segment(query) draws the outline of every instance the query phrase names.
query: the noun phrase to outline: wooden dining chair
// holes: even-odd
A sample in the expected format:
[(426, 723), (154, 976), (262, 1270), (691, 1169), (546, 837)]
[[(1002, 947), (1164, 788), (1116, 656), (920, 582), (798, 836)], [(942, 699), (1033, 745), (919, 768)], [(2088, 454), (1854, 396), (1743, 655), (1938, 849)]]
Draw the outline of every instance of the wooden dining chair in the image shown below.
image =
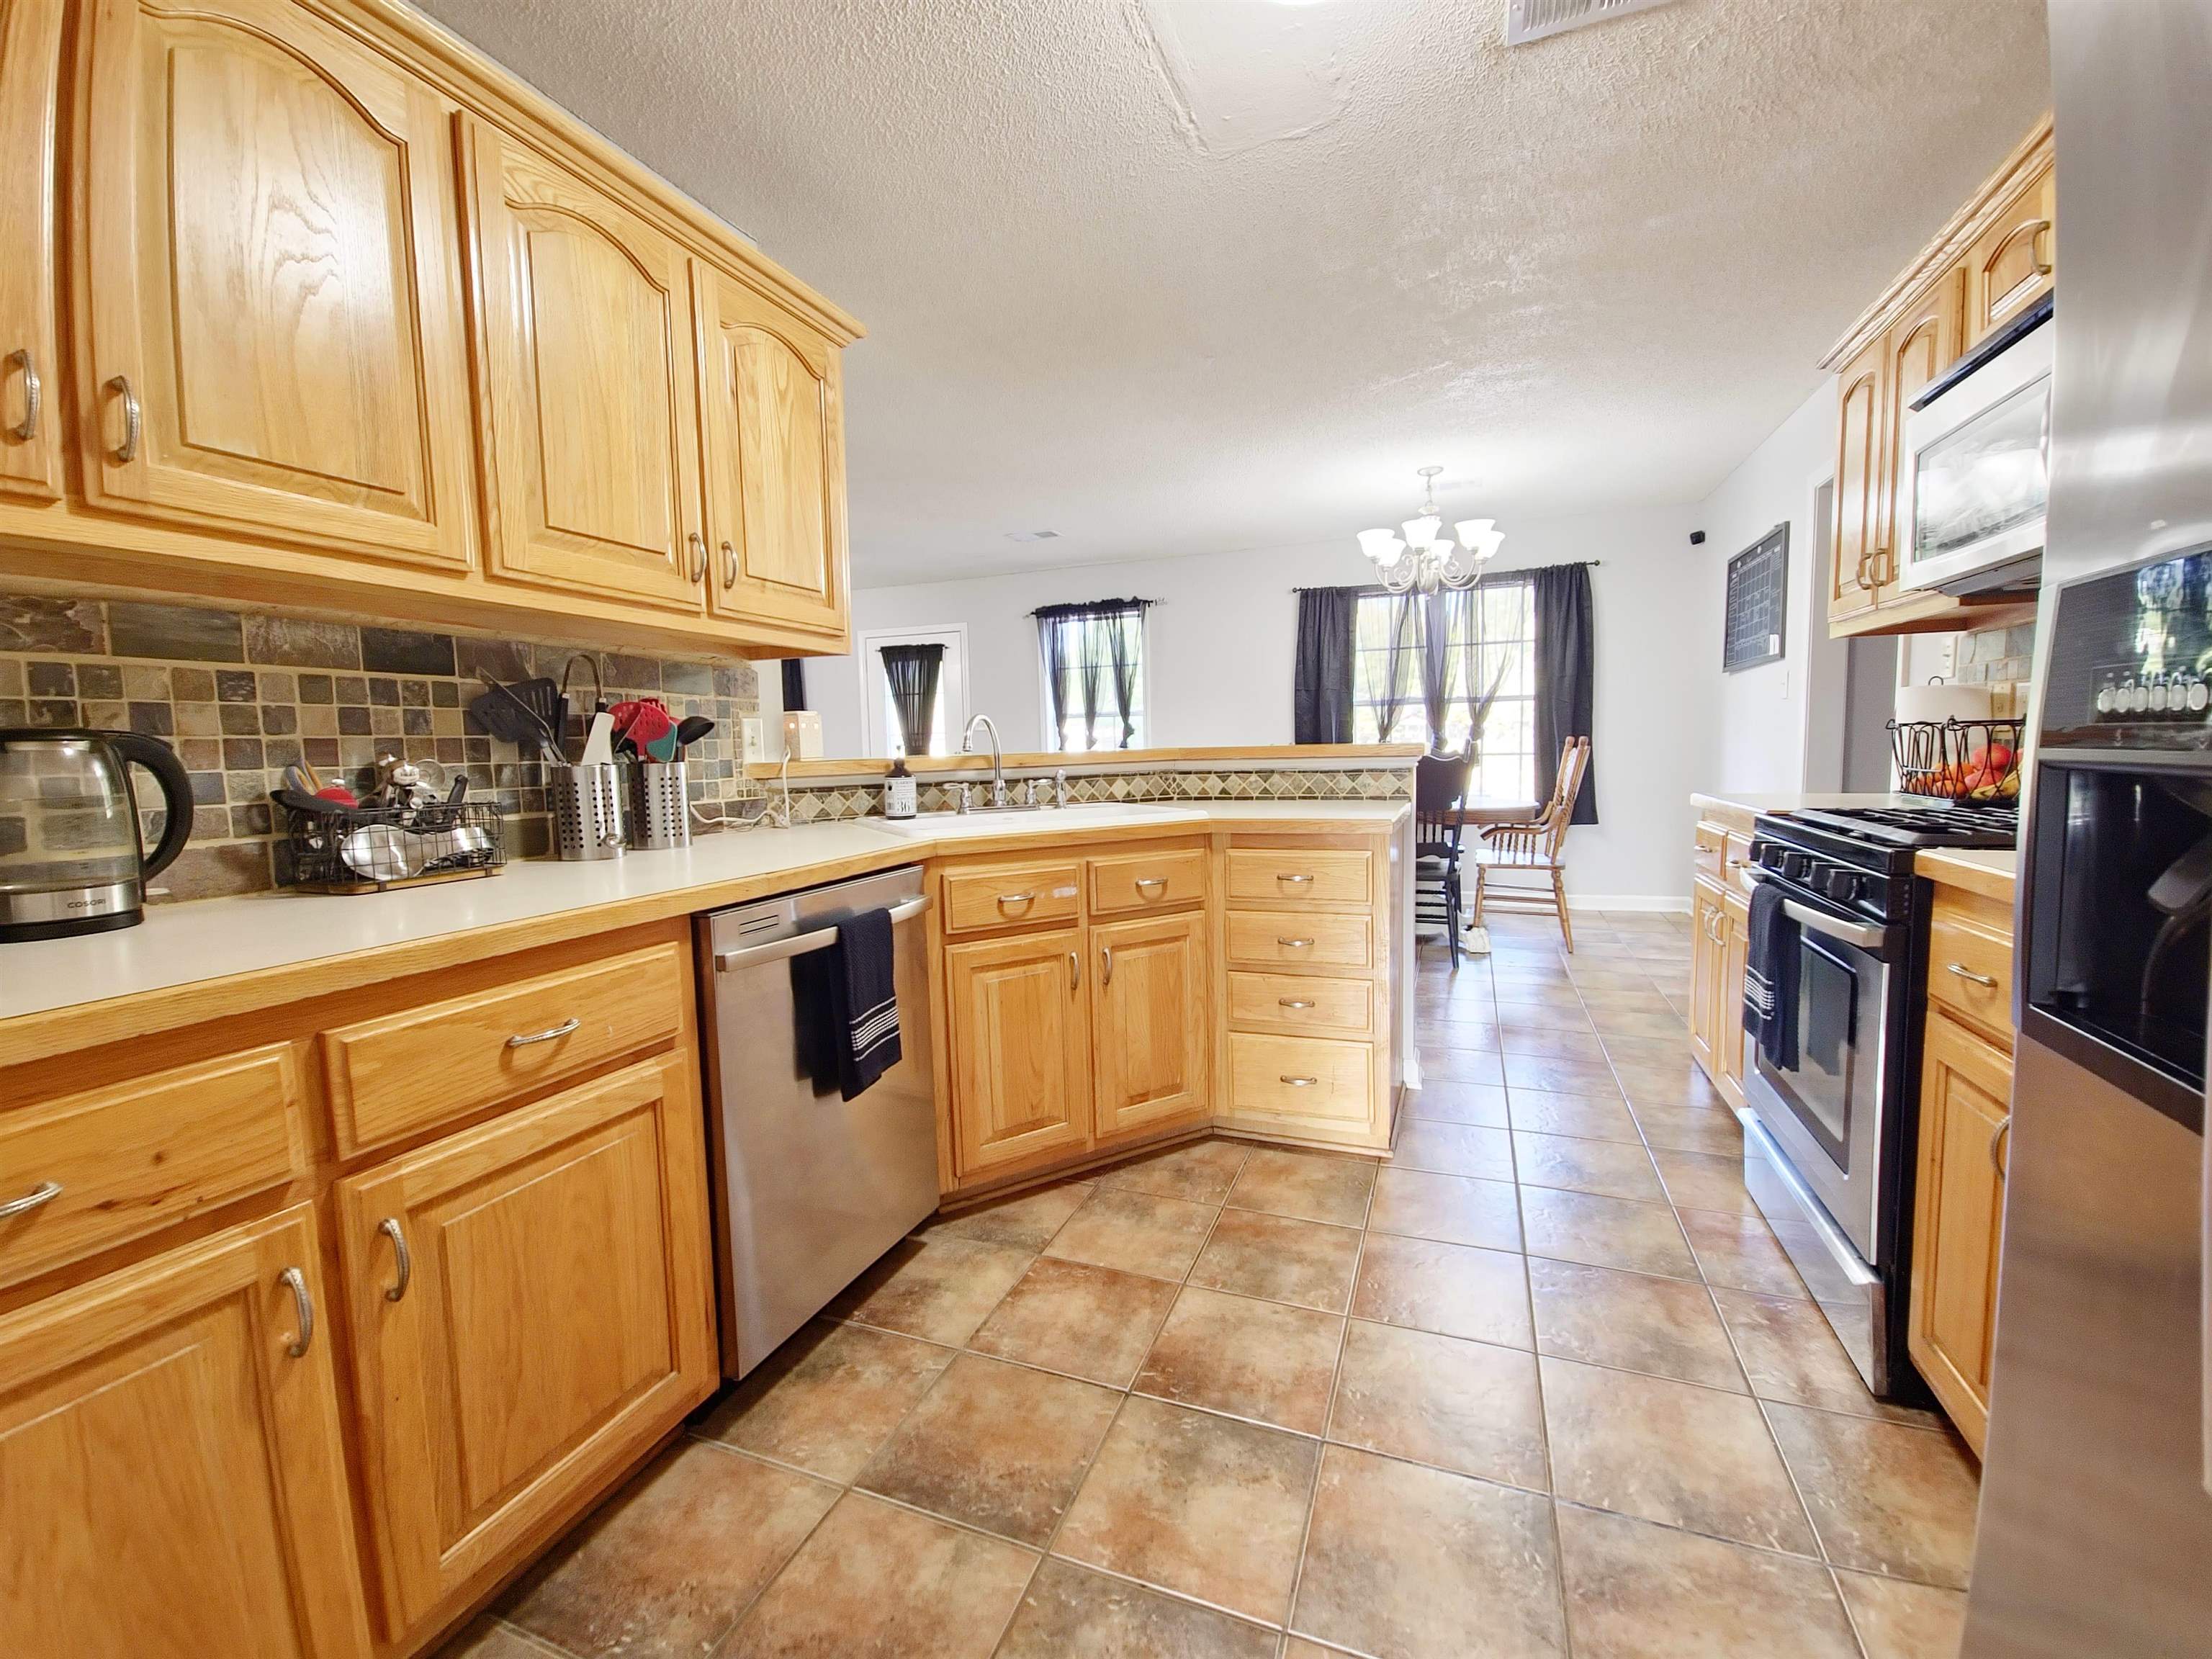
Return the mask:
[[(1573, 951), (1573, 940), (1564, 881), (1563, 843), (1590, 759), (1590, 738), (1570, 737), (1564, 744), (1553, 795), (1537, 817), (1526, 822), (1493, 825), (1483, 830), (1476, 849), (1473, 916), (1475, 926), (1482, 926), (1486, 905), (1510, 912), (1540, 912), (1547, 908), (1555, 912), (1567, 951)], [(1536, 876), (1548, 879), (1549, 892), (1539, 884), (1493, 884), (1500, 873)]]

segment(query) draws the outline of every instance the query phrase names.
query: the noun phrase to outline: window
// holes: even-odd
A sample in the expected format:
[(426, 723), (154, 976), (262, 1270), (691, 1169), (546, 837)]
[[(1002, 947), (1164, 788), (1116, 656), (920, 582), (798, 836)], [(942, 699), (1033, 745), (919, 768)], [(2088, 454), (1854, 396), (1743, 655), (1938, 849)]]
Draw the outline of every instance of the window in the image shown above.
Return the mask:
[(964, 685), (965, 627), (957, 626), (868, 632), (859, 635), (857, 652), (861, 671), (861, 715), (865, 750), (870, 756), (888, 757), (903, 752), (902, 732), (882, 655), (884, 647), (939, 644), (944, 649), (933, 704), (927, 754), (943, 757), (957, 751), (968, 714)]
[[(1535, 649), (1533, 583), (1524, 575), (1486, 577), (1474, 589), (1431, 595), (1361, 594), (1356, 613), (1353, 665), (1354, 740), (1360, 743), (1427, 741), (1432, 750), (1456, 753), (1468, 743), (1474, 702), (1495, 684), (1498, 690), (1485, 720), (1477, 767), (1469, 780), (1469, 793), (1524, 801), (1535, 799), (1534, 758)], [(1430, 669), (1429, 632), (1440, 619), (1443, 629), (1443, 717), (1441, 733), (1430, 732), (1425, 682)]]
[(1069, 752), (1144, 747), (1146, 721), (1145, 617), (1151, 601), (1127, 599), (1044, 607), (1035, 613), (1039, 630), (1044, 709), (1042, 725), (1050, 749)]

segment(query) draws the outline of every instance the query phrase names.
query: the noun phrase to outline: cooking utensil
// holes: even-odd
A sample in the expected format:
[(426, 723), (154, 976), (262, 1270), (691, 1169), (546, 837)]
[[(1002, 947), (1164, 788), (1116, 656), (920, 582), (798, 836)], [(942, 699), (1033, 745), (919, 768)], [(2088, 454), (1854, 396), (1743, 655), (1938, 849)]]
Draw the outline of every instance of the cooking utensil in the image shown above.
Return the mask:
[(690, 747), (710, 735), (715, 728), (715, 721), (702, 716), (694, 715), (686, 717), (679, 722), (676, 729), (676, 758), (682, 758)]
[[(526, 750), (534, 748), (544, 759), (564, 763), (566, 759), (558, 744), (558, 730), (549, 717), (558, 718), (558, 691), (549, 680), (524, 681), (520, 687), (511, 688), (480, 672), (479, 678), (489, 689), (486, 696), (471, 701), (469, 711), (495, 737)], [(542, 714), (530, 699), (538, 696), (538, 686), (550, 694), (547, 710)]]
[(580, 763), (583, 767), (608, 764), (613, 761), (613, 721), (611, 714), (602, 705), (596, 711), (591, 720)]
[(340, 843), (340, 856), (353, 871), (374, 882), (404, 881), (440, 869), (473, 865), (487, 859), (493, 849), (488, 831), (470, 824), (430, 831), (415, 831), (388, 824), (373, 823), (349, 831)]
[(663, 761), (674, 759), (676, 749), (676, 726), (661, 700), (649, 697), (632, 700), (615, 705), (611, 711), (617, 737), (625, 738), (641, 757)]

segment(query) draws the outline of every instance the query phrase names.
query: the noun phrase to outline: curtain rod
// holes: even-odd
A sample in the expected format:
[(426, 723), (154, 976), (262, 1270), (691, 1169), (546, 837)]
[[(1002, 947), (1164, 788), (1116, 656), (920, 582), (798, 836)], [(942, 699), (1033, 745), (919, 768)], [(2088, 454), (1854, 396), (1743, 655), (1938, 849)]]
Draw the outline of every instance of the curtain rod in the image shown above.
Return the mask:
[[(1559, 565), (1540, 567), (1518, 567), (1512, 569), (1494, 573), (1500, 576), (1516, 576), (1531, 574), (1539, 569), (1574, 568), (1578, 564), (1592, 568), (1602, 568), (1602, 560), (1566, 562)], [(1294, 594), (1313, 592), (1335, 591), (1338, 586), (1354, 586), (1354, 591), (1363, 593), (1387, 593), (1391, 590), (1371, 584), (1364, 586), (1352, 585), (1316, 585), (1293, 587), (1289, 591)], [(1478, 578), (1478, 585), (1488, 577)]]
[(1048, 611), (1071, 607), (1082, 608), (1103, 605), (1117, 605), (1143, 607), (1162, 606), (1168, 602), (1163, 599), (1133, 596), (1127, 599), (1068, 602), (1039, 607), (1027, 614), (1032, 618)]

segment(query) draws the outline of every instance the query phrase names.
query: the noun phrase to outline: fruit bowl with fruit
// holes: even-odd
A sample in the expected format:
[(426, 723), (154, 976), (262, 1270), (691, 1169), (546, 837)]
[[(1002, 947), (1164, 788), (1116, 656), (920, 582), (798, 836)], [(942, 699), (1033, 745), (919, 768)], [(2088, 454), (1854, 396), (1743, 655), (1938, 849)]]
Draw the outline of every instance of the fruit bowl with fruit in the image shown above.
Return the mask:
[(2016, 720), (1964, 720), (1953, 719), (1942, 721), (1891, 721), (1889, 726), (1900, 787), (1907, 793), (1962, 802), (1989, 803), (2016, 799), (2020, 788), (2020, 754), (2024, 723)]

